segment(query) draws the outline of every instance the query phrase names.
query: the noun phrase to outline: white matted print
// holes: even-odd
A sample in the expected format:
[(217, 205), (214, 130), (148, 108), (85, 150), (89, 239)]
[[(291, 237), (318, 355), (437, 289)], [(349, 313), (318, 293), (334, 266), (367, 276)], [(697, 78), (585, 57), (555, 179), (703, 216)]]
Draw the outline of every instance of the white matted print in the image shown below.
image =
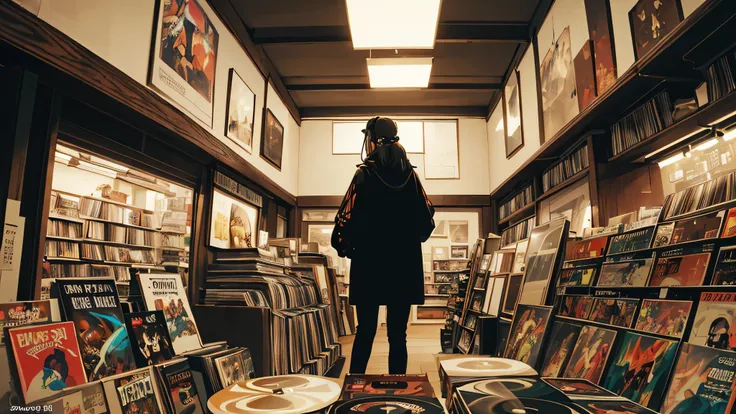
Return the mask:
[(439, 219), (435, 219), (435, 228), (430, 237), (437, 238), (448, 238), (448, 224), (447, 220)]
[(436, 260), (448, 260), (450, 257), (449, 251), (449, 247), (447, 246), (436, 246), (432, 248), (433, 255), (433, 259)]
[(202, 0), (191, 0), (182, 3), (162, 0), (158, 2), (157, 18), (155, 20), (154, 41), (148, 83), (169, 97), (206, 124), (212, 127), (216, 66), (219, 36), (211, 18), (215, 14), (210, 12), (209, 6)]
[(255, 247), (257, 246), (256, 236), (258, 213), (258, 209), (248, 204), (229, 196), (217, 189), (213, 190), (212, 210), (209, 242), (210, 246), (225, 249)]
[(467, 220), (450, 220), (449, 223), (450, 240), (452, 243), (463, 244), (468, 244), (468, 239), (469, 229)]
[(457, 121), (428, 121), (424, 123), (424, 139), (425, 143), (424, 166), (425, 179), (459, 179), (459, 160), (458, 137), (458, 126)]

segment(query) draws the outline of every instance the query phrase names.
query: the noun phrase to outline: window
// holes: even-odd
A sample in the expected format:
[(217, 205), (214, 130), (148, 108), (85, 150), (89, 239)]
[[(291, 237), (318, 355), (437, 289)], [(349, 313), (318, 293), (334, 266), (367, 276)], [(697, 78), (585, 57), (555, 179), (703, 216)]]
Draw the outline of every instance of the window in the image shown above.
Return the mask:
[[(367, 120), (363, 121), (337, 121), (333, 122), (333, 155), (360, 155), (362, 148), (364, 139), (364, 135), (362, 131), (365, 127)], [(424, 154), (425, 125), (429, 122), (409, 120), (398, 120), (397, 123), (399, 140), (408, 153), (420, 154)], [(455, 125), (457, 121), (449, 121)]]

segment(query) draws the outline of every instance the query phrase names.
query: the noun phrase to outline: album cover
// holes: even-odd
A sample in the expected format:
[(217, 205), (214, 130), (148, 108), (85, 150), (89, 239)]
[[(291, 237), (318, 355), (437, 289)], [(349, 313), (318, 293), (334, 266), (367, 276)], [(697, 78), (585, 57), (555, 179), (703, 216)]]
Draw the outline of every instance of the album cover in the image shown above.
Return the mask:
[(598, 269), (596, 265), (592, 267), (579, 267), (562, 269), (559, 277), (557, 287), (577, 286), (590, 286), (594, 279)]
[(81, 391), (77, 391), (75, 392), (71, 392), (52, 400), (43, 402), (43, 408), (48, 410), (49, 408), (51, 413), (76, 414), (80, 414), (84, 412), (84, 405)]
[(595, 414), (659, 414), (655, 411), (651, 410), (633, 402), (624, 399), (620, 400), (602, 400), (598, 399), (592, 400), (577, 400), (576, 398), (575, 403), (584, 408), (588, 413)]
[(575, 344), (582, 328), (580, 325), (562, 321), (554, 321), (546, 350), (545, 357), (542, 366), (541, 375), (547, 377), (559, 377), (564, 371), (570, 359)]
[(726, 217), (724, 226), (720, 237), (724, 238), (728, 238), (736, 236), (736, 207), (735, 207), (728, 210)]
[(432, 387), (426, 374), (418, 375), (384, 375), (348, 374), (345, 378), (342, 389), (341, 400), (350, 399), (363, 396), (374, 395), (396, 395), (411, 396), (434, 397), (434, 392)]
[(736, 285), (736, 246), (726, 246), (720, 248), (713, 276), (712, 285)]
[(591, 41), (586, 41), (573, 60), (574, 65), (576, 82), (576, 89), (579, 107), (581, 111), (591, 103), (597, 96), (596, 90), (595, 69), (593, 55), (593, 51), (591, 47)]
[(84, 414), (104, 414), (108, 413), (108, 408), (103, 387), (99, 381), (95, 383), (85, 387), (81, 390), (84, 410), (83, 411)]
[(639, 299), (603, 298), (595, 298), (587, 319), (592, 321), (622, 327), (629, 328), (632, 326), (639, 303)]
[(204, 411), (201, 405), (196, 386), (193, 378), (192, 373), (186, 360), (183, 359), (177, 362), (169, 364), (160, 368), (161, 379), (164, 387), (165, 397), (172, 412), (178, 414), (202, 414)]
[(711, 253), (700, 253), (673, 257), (661, 257), (657, 259), (649, 286), (698, 286), (702, 285), (705, 277), (705, 273), (710, 259)]
[(570, 260), (592, 259), (601, 257), (605, 255), (606, 248), (608, 241), (608, 236), (604, 236), (578, 241), (574, 246)]
[(242, 352), (238, 351), (232, 352), (214, 359), (215, 364), (220, 381), (221, 388), (226, 388), (231, 385), (248, 379), (245, 368), (245, 363), (243, 359)]
[(4, 328), (10, 328), (24, 325), (51, 322), (51, 313), (49, 300), (40, 300), (38, 301), (28, 301), (0, 303), (0, 344), (4, 344)]
[(436, 398), (428, 397), (390, 395), (386, 396), (370, 396), (360, 397), (344, 401), (340, 401), (331, 406), (327, 412), (329, 414), (345, 414), (364, 413), (369, 414), (373, 413), (378, 414), (390, 413), (445, 414), (445, 409)]
[(591, 296), (577, 295), (564, 295), (560, 303), (560, 307), (558, 313), (559, 316), (563, 316), (580, 319), (588, 319), (595, 297)]
[(671, 241), (674, 230), (675, 224), (674, 222), (671, 222), (658, 225), (654, 238), (652, 246), (654, 248), (669, 245)]
[(15, 367), (17, 371), (20, 389), (26, 404), (52, 396), (65, 388), (87, 383), (73, 322), (60, 322), (51, 324), (22, 326), (8, 329), (8, 342), (11, 347)]
[(144, 299), (148, 310), (163, 310), (175, 354), (179, 354), (202, 347), (194, 316), (192, 312), (179, 274), (150, 274), (140, 273), (140, 282)]
[(655, 226), (649, 227), (618, 235), (612, 236), (608, 248), (608, 255), (612, 255), (635, 252), (649, 248), (655, 231)]
[(639, 0), (634, 7), (630, 10), (629, 15), (636, 59), (640, 59), (649, 51), (664, 37), (673, 30), (682, 20), (682, 12), (679, 0)]
[(702, 292), (688, 340), (691, 344), (710, 347), (725, 350), (736, 351), (736, 293), (726, 292), (722, 293), (718, 292)]
[(71, 279), (57, 279), (56, 283), (59, 293), (59, 300), (66, 320), (74, 322), (83, 362), (89, 382), (117, 373), (135, 369), (136, 365), (127, 331), (114, 280), (110, 278), (101, 279), (87, 278), (75, 278)]
[(604, 263), (601, 268), (596, 286), (625, 287), (642, 287), (647, 285), (650, 273), (654, 264), (654, 258), (643, 258), (616, 262)]
[(514, 359), (526, 363), (532, 367), (537, 366), (547, 327), (549, 323), (552, 308), (548, 307), (525, 305), (519, 304), (516, 309), (512, 324), (507, 346), (504, 353), (504, 358)]
[(720, 414), (733, 413), (736, 387), (736, 354), (728, 351), (719, 350), (685, 343), (682, 347), (666, 397), (663, 402), (661, 412), (665, 414), (674, 413), (697, 413)]
[(162, 414), (166, 412), (158, 393), (158, 386), (155, 375), (153, 371), (153, 367), (147, 367), (106, 378), (102, 381), (110, 408), (110, 412), (119, 412), (123, 414), (137, 414), (141, 413), (158, 414)]
[(585, 379), (590, 381), (596, 384), (600, 383), (601, 377), (616, 337), (616, 331), (588, 325), (583, 327), (575, 345), (570, 361), (565, 370), (563, 377)]
[(561, 391), (567, 396), (572, 399), (591, 399), (595, 398), (606, 399), (622, 399), (619, 396), (587, 380), (582, 379), (562, 378), (541, 378), (547, 383)]
[(132, 347), (137, 366), (143, 367), (149, 365), (156, 365), (174, 358), (174, 353), (169, 334), (166, 325), (165, 318), (162, 311), (147, 311), (143, 312), (124, 314), (129, 337), (133, 345)]
[(560, 391), (540, 379), (526, 378), (495, 378), (482, 380), (463, 385), (457, 389), (462, 401), (471, 413), (531, 413), (558, 413), (575, 414), (579, 412), (569, 398)]
[(547, 291), (556, 268), (558, 253), (563, 241), (563, 236), (566, 236), (569, 223), (566, 219), (559, 219), (534, 228), (532, 232), (527, 250), (523, 286), (518, 300), (519, 304), (538, 305), (544, 305)]
[(613, 359), (604, 381), (603, 386), (611, 391), (642, 405), (652, 409), (657, 409), (661, 403), (665, 390), (665, 386), (675, 359), (677, 348), (677, 341), (666, 340), (630, 332), (625, 332), (617, 353)]
[(512, 273), (524, 273), (526, 253), (529, 241), (527, 239), (517, 243), (514, 264), (512, 268)]
[(726, 212), (724, 211), (719, 211), (708, 214), (692, 218), (676, 221), (668, 244), (672, 245), (694, 241), (718, 238), (722, 223)]
[(637, 330), (658, 334), (681, 338), (687, 325), (693, 301), (665, 300), (644, 299), (640, 310), (635, 328)]

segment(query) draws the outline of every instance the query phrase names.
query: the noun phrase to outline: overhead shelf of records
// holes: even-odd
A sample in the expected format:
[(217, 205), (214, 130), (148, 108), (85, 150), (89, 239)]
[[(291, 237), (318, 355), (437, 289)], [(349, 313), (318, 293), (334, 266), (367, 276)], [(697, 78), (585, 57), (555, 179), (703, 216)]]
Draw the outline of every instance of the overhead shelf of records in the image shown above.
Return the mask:
[(525, 182), (540, 174), (553, 163), (571, 144), (592, 131), (608, 131), (610, 127), (637, 106), (643, 98), (649, 96), (663, 84), (693, 83), (693, 87), (700, 83), (701, 74), (696, 68), (706, 62), (694, 63), (683, 58), (693, 59), (703, 54), (702, 49), (725, 50), (732, 42), (731, 37), (714, 36), (714, 28), (727, 28), (736, 13), (736, 2), (728, 0), (715, 0), (704, 3), (667, 35), (645, 55), (639, 59), (624, 73), (619, 76), (615, 84), (605, 92), (599, 96), (551, 138), (541, 145), (539, 149), (490, 194), (493, 199), (502, 199)]

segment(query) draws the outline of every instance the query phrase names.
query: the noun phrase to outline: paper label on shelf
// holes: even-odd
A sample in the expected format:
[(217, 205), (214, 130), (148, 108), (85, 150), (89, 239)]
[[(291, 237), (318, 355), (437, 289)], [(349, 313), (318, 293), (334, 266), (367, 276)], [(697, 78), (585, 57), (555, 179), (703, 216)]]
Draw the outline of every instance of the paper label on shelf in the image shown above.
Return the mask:
[(667, 297), (668, 292), (668, 288), (663, 288), (659, 290), (661, 291), (660, 292), (659, 297), (661, 299), (666, 299)]
[(24, 217), (19, 216), (20, 208), (20, 202), (16, 200), (8, 199), (6, 206), (6, 214), (3, 228), (1, 254), (2, 254), (2, 263), (0, 266), (0, 302), (11, 302), (17, 300), (17, 295), (20, 261), (22, 250), (25, 220)]

